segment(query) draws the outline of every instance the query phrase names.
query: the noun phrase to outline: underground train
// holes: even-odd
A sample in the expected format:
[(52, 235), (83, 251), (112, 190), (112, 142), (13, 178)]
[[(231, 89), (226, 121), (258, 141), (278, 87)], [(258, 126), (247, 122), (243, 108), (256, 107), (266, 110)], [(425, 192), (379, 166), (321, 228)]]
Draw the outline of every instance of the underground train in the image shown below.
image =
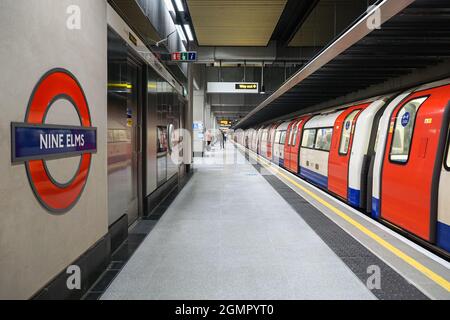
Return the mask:
[(267, 124), (259, 127), (236, 131), (234, 138), (236, 142), (309, 182), (377, 220), (435, 250), (448, 259), (450, 254), (450, 154), (449, 147), (450, 79), (412, 88), (404, 92), (378, 97), (346, 105), (321, 114), (309, 114), (285, 121)]

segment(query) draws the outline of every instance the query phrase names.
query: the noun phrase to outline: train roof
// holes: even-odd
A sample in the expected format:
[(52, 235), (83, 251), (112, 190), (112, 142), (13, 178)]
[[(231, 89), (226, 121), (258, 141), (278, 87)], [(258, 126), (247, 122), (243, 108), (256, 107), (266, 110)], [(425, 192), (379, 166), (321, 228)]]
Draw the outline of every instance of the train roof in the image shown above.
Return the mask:
[(334, 125), (338, 117), (344, 110), (328, 114), (323, 114), (315, 116), (308, 121), (305, 125), (305, 129), (312, 128), (335, 127), (334, 126)]

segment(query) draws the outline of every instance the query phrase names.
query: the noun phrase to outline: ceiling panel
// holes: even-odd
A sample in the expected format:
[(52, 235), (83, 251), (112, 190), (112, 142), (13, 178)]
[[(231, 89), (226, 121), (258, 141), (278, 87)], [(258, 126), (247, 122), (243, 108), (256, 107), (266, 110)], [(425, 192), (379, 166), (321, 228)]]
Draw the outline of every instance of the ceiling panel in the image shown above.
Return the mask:
[(187, 0), (190, 13), (198, 41), (200, 46), (267, 46), (269, 41), (281, 15), (285, 7), (287, 0), (249, 0), (245, 1), (237, 0)]
[(321, 47), (325, 45), (333, 39), (365, 11), (367, 10), (367, 3), (370, 3), (374, 1), (360, 0), (321, 0), (295, 35), (289, 45), (299, 47)]

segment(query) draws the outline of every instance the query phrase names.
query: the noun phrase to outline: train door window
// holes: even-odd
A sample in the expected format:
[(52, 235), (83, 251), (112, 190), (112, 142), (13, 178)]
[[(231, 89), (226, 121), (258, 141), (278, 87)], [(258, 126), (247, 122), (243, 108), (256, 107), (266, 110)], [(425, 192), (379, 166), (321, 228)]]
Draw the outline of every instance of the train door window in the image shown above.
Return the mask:
[(281, 136), (281, 131), (277, 131), (275, 137), (275, 143), (279, 143)]
[(296, 131), (297, 123), (294, 123), (291, 128), (290, 132), (289, 143), (287, 143), (291, 146), (295, 144), (293, 144), (293, 139), (296, 134)]
[(316, 129), (308, 129), (304, 131), (302, 143), (302, 147), (307, 148), (314, 148), (316, 135)]
[(416, 99), (409, 102), (400, 109), (397, 115), (394, 127), (392, 145), (391, 144), (390, 161), (404, 164), (408, 162), (411, 144), (412, 142), (413, 134), (415, 123), (416, 116), (419, 108), (426, 100), (429, 97), (424, 97)]
[(283, 144), (281, 145), (285, 144), (286, 138), (286, 133), (287, 133), (286, 131), (282, 131), (281, 133), (280, 144)]
[(300, 129), (301, 123), (302, 125), (302, 120), (300, 120), (295, 126), (295, 130), (292, 142), (292, 144), (290, 145), (295, 146), (297, 143), (297, 136)]
[(331, 128), (324, 128), (322, 129), (318, 129), (315, 146), (315, 150), (316, 149), (324, 151), (330, 151), (331, 145), (332, 135), (333, 129)]
[(355, 110), (347, 116), (344, 122), (343, 127), (340, 143), (339, 154), (342, 155), (347, 155), (349, 150), (352, 131), (353, 125), (354, 120), (360, 111), (361, 110)]

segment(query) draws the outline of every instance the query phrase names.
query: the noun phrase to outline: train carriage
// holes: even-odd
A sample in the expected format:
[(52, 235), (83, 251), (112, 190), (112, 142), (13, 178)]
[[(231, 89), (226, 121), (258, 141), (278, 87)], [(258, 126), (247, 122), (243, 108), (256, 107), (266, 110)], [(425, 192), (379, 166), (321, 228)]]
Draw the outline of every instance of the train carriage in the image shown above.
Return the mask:
[(303, 132), (302, 143), (300, 149), (300, 176), (305, 179), (323, 188), (328, 190), (328, 174), (329, 158), (333, 133), (334, 124), (339, 116), (344, 111), (339, 111), (328, 114), (317, 115), (312, 118), (305, 124)]

